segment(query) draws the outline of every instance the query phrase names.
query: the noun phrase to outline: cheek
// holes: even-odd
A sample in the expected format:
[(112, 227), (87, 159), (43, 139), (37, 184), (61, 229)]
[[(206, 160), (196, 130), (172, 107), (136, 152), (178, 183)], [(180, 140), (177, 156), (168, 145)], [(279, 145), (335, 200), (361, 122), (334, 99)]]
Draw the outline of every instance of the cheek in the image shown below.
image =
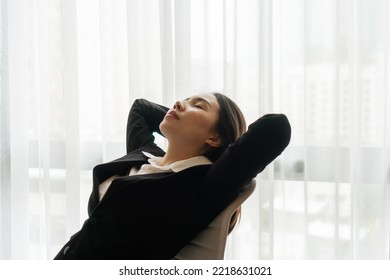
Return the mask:
[(197, 116), (193, 121), (193, 125), (196, 125), (199, 129), (200, 130), (205, 132), (203, 133), (209, 133), (215, 127), (216, 123), (216, 119), (214, 116), (210, 115), (203, 115), (201, 116)]

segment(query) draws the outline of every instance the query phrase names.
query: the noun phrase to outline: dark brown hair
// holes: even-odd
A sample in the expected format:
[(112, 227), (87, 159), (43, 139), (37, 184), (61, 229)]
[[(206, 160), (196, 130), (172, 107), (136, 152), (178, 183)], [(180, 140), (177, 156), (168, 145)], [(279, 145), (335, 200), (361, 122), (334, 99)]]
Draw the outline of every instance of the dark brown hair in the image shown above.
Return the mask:
[(216, 98), (220, 108), (219, 111), (219, 117), (215, 129), (219, 136), (221, 141), (221, 145), (215, 148), (211, 147), (203, 154), (213, 162), (216, 162), (222, 153), (228, 146), (236, 141), (246, 130), (246, 123), (243, 115), (241, 111), (235, 102), (228, 97), (220, 93), (212, 93)]
[[(220, 107), (219, 112), (219, 117), (215, 129), (219, 136), (222, 144), (218, 147), (211, 147), (206, 151), (204, 155), (209, 158), (212, 162), (216, 162), (223, 152), (228, 146), (236, 141), (241, 135), (245, 133), (246, 129), (246, 122), (241, 110), (239, 108), (236, 103), (226, 96), (220, 93), (212, 93), (216, 98)], [(232, 231), (239, 220), (241, 215), (241, 207), (239, 207), (233, 214), (231, 218), (228, 233)]]

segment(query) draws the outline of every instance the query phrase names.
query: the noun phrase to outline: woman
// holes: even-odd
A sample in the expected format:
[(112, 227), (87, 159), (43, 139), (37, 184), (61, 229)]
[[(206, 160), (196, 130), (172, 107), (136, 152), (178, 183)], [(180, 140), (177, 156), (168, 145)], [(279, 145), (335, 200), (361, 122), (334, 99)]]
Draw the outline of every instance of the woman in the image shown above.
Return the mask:
[[(289, 143), (291, 131), (287, 118), (282, 114), (270, 114), (262, 117), (252, 124), (245, 134), (245, 122), (241, 112), (235, 103), (227, 97), (221, 94), (204, 93), (196, 95), (174, 104), (172, 109), (140, 99), (135, 101), (129, 113), (127, 132), (127, 155), (114, 161), (96, 166), (93, 171), (93, 189), (88, 206), (89, 219), (85, 221), (81, 230), (75, 233), (54, 259), (170, 259), (198, 233), (210, 223), (237, 195), (243, 187), (281, 153)], [(153, 132), (161, 133), (169, 142), (165, 153), (154, 142)]]

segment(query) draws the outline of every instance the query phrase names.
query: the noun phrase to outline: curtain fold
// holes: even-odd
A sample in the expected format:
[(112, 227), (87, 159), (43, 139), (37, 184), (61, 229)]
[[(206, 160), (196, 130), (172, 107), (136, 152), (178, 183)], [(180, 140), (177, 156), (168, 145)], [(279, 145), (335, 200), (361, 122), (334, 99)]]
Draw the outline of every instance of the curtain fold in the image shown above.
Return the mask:
[(0, 97), (0, 187), (0, 209), (2, 214), (0, 216), (0, 245), (2, 249), (0, 252), (0, 258), (5, 259), (10, 258), (11, 247), (10, 244), (10, 234), (9, 229), (11, 224), (10, 205), (11, 200), (10, 195), (11, 192), (10, 187), (10, 124), (9, 94), (8, 53), (8, 5), (7, 1), (2, 1), (0, 4), (1, 17), (0, 40), (1, 44), (0, 61), (2, 71), (0, 73), (1, 82), (0, 87), (1, 92)]
[[(27, 29), (28, 23), (26, 19), (28, 14), (27, 1), (19, 0), (21, 1), (8, 1), (7, 4), (8, 29), (6, 42), (8, 43), (8, 92), (4, 93), (9, 97), (9, 119), (10, 163), (10, 186), (5, 186), (8, 190), (9, 208), (6, 212), (9, 216), (9, 225), (7, 236), (9, 245), (13, 253), (5, 252), (5, 255), (20, 258), (24, 256), (28, 250), (29, 240), (28, 232), (29, 230), (28, 208), (29, 204), (29, 177), (28, 170), (29, 156), (28, 129), (27, 131), (28, 123), (29, 106), (28, 101), (29, 97), (28, 93), (29, 89), (28, 70), (28, 34)], [(18, 104), (14, 107), (10, 104)]]
[[(390, 98), (389, 87), (390, 5), (388, 0), (239, 0), (118, 0), (50, 0), (2, 0), (1, 4), (0, 71), (0, 152), (0, 259), (51, 259), (87, 217), (87, 203), (92, 184), (92, 168), (97, 164), (115, 159), (125, 154), (125, 133), (128, 110), (135, 98), (144, 98), (170, 106), (176, 101), (198, 92), (219, 91), (234, 99), (242, 109), (249, 124), (263, 114), (282, 111), (289, 117), (292, 127), (292, 140), (287, 150), (258, 176), (256, 193), (244, 204), (242, 222), (230, 236), (226, 254), (227, 259), (390, 259)], [(164, 140), (158, 137), (159, 145), (164, 146)]]

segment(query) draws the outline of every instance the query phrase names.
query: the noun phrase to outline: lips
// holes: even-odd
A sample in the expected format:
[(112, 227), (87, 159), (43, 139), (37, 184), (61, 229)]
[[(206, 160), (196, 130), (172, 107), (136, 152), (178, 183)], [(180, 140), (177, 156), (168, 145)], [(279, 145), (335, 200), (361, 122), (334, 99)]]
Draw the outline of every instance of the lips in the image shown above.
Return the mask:
[(175, 118), (175, 119), (179, 120), (179, 118), (177, 114), (174, 110), (169, 110), (166, 115), (166, 116)]

